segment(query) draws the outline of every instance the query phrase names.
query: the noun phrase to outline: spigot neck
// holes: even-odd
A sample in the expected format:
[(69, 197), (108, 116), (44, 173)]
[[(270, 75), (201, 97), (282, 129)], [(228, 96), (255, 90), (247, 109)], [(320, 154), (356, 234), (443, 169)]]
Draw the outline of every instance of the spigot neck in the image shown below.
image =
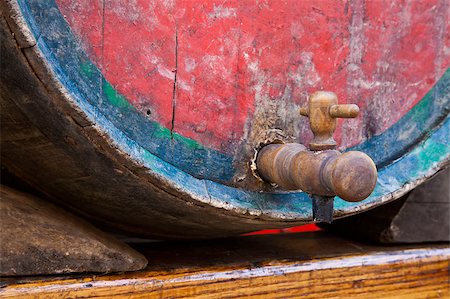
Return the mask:
[(274, 183), (286, 190), (301, 190), (310, 194), (331, 197), (337, 195), (343, 199), (350, 202), (360, 201), (368, 197), (375, 187), (377, 176), (377, 172), (376, 167), (372, 160), (365, 154), (361, 152), (353, 151), (342, 154), (338, 151), (334, 150), (328, 150), (317, 152), (307, 150), (302, 144), (289, 143), (291, 144), (271, 144), (263, 147), (258, 154), (256, 162), (258, 172), (263, 179), (269, 182)]

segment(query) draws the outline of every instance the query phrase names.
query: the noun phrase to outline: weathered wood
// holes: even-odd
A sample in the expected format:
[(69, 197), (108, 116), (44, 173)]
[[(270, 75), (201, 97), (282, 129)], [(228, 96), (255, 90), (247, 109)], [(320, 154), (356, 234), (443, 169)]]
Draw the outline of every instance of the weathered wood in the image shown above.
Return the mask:
[(0, 275), (8, 276), (15, 275), (34, 275), (91, 272), (111, 272), (134, 271), (142, 269), (147, 265), (146, 259), (139, 253), (133, 250), (125, 244), (102, 232), (83, 220), (43, 200), (2, 185), (0, 185)]
[(446, 298), (449, 294), (449, 283), (450, 247), (441, 245), (422, 247), (413, 246), (401, 247), (382, 247), (346, 241), (323, 233), (308, 233), (277, 236), (260, 236), (244, 237), (224, 240), (187, 243), (162, 242), (135, 245), (150, 258), (150, 266), (143, 272), (109, 276), (57, 277), (41, 277), (3, 280), (3, 287), (0, 291), (1, 298), (67, 297), (112, 298), (239, 298), (246, 297), (269, 298), (327, 298), (331, 297), (350, 298)]
[[(56, 17), (59, 10), (92, 64), (100, 70), (113, 89), (150, 121), (158, 122), (164, 131), (177, 137), (187, 137), (194, 141), (232, 156), (243, 172), (248, 161), (241, 156), (253, 156), (253, 147), (264, 141), (268, 130), (280, 130), (280, 138), (300, 140), (306, 144), (312, 137), (305, 121), (297, 117), (298, 106), (305, 105), (309, 94), (318, 90), (335, 90), (342, 102), (357, 103), (362, 109), (362, 116), (347, 123), (339, 123), (337, 137), (340, 144), (345, 147), (357, 144), (369, 137), (382, 133), (419, 101), (448, 67), (450, 56), (445, 50), (445, 33), (449, 31), (446, 0), (414, 1), (410, 2), (379, 0), (372, 3), (356, 0), (346, 2), (308, 1), (267, 1), (263, 4), (252, 1), (161, 1), (115, 3), (81, 0), (75, 5), (69, 0), (56, 0), (54, 5), (40, 6), (56, 11), (48, 16)], [(196, 176), (201, 168), (210, 177), (226, 179), (228, 173), (214, 166), (209, 172), (206, 168), (219, 163), (187, 148), (182, 154), (174, 151), (162, 141), (159, 149), (151, 148), (156, 152), (169, 151), (165, 159)], [(139, 125), (139, 130), (129, 130), (130, 134), (138, 135), (146, 126)], [(125, 115), (118, 125), (128, 125)], [(29, 0), (31, 8), (39, 7)], [(202, 160), (200, 164), (191, 160)]]
[[(131, 160), (114, 146), (97, 125), (87, 120), (83, 112), (71, 105), (72, 100), (66, 91), (50, 76), (51, 71), (45, 68), (36, 46), (21, 48), (5, 19), (12, 16), (4, 16), (0, 20), (0, 43), (2, 59), (0, 59), (0, 100), (2, 115), (0, 119), (1, 141), (1, 163), (12, 172), (57, 203), (63, 204), (75, 211), (111, 229), (124, 232), (157, 238), (194, 238), (217, 237), (259, 230), (264, 228), (293, 226), (295, 222), (286, 222), (280, 219), (274, 221), (262, 219), (255, 215), (241, 214), (245, 211), (238, 210), (227, 213), (207, 203), (194, 200), (190, 195), (193, 190), (180, 190), (155, 176), (145, 167)], [(205, 191), (205, 182), (196, 187)], [(209, 201), (214, 201), (213, 192)], [(9, 11), (5, 8), (2, 13)]]
[(365, 239), (385, 243), (404, 243), (425, 242), (450, 241), (450, 168), (447, 168), (397, 201), (383, 206), (378, 207), (370, 211), (351, 217), (338, 220), (330, 225), (322, 224), (322, 226), (335, 232), (343, 234), (352, 238)]

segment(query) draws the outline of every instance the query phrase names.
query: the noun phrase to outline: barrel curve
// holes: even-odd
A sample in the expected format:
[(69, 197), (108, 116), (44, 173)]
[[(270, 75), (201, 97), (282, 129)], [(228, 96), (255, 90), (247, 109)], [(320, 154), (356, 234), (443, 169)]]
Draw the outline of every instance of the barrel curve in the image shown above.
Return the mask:
[[(34, 34), (17, 1), (3, 1), (2, 6), (1, 34), (2, 46), (0, 98), (2, 106), (1, 143), (2, 164), (53, 200), (109, 228), (123, 233), (156, 238), (204, 238), (226, 236), (267, 228), (286, 227), (312, 222), (312, 211), (310, 198), (304, 192), (252, 192), (193, 177), (149, 152), (118, 129), (76, 92), (77, 87), (65, 80), (63, 70), (59, 68), (44, 40)], [(398, 149), (390, 162), (377, 163), (379, 167), (379, 179), (374, 192), (366, 201), (359, 203), (350, 203), (337, 199), (335, 205), (335, 218), (352, 215), (396, 199), (421, 183), (449, 164), (450, 158), (449, 132), (450, 124), (450, 71), (447, 71), (437, 84), (417, 106), (434, 107), (441, 113), (432, 117), (437, 120), (420, 131), (415, 144)], [(387, 135), (408, 130), (408, 122), (399, 121), (398, 127), (355, 147), (366, 152), (375, 147), (386, 147), (393, 139)], [(420, 107), (403, 117), (412, 119), (426, 109)]]

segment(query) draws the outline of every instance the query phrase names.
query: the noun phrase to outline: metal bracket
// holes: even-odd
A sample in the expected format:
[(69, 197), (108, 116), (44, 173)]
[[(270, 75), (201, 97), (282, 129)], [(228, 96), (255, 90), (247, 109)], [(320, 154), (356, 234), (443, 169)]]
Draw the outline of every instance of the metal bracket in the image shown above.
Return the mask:
[(333, 197), (329, 197), (317, 195), (312, 195), (311, 193), (310, 197), (312, 198), (312, 202), (313, 220), (316, 222), (320, 222), (331, 223), (333, 219), (334, 201), (334, 195)]

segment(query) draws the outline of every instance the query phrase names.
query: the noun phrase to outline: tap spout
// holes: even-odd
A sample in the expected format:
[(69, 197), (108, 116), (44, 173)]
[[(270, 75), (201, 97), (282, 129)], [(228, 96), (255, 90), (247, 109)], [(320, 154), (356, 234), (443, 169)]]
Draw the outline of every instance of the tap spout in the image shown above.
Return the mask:
[(288, 144), (270, 144), (263, 147), (259, 152), (257, 156), (256, 163), (258, 173), (262, 178), (268, 182), (276, 184), (286, 190), (301, 190), (310, 194), (331, 197), (336, 195), (347, 201), (354, 202), (361, 201), (366, 198), (371, 194), (375, 187), (377, 179), (377, 170), (375, 165), (371, 158), (362, 152), (352, 151), (341, 153), (335, 150), (311, 151), (301, 144), (290, 143)]

